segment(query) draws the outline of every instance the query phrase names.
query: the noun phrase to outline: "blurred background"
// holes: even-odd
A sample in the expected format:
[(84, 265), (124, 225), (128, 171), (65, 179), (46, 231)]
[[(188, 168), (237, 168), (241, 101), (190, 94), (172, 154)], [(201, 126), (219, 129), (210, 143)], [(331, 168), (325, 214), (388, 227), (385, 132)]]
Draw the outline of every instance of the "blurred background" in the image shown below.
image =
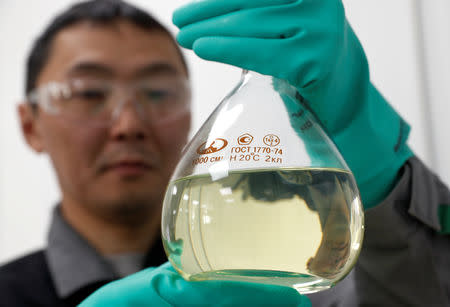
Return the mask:
[[(450, 13), (450, 1), (446, 0), (343, 0), (347, 15), (367, 54), (371, 70), (371, 80), (412, 127), (409, 143), (418, 156), (450, 186), (450, 21), (447, 17)], [(25, 59), (33, 41), (54, 15), (76, 1), (70, 0), (0, 0), (0, 264), (45, 245), (51, 210), (59, 199), (58, 187), (48, 158), (44, 155), (36, 155), (26, 145), (19, 129), (16, 107), (23, 97)], [(198, 58), (191, 51), (185, 51), (191, 72), (193, 89), (193, 134), (221, 100), (239, 80), (240, 69), (226, 65), (204, 61)], [(176, 34), (176, 29), (171, 23), (171, 15), (174, 9), (188, 0), (129, 0), (135, 4), (149, 11)]]

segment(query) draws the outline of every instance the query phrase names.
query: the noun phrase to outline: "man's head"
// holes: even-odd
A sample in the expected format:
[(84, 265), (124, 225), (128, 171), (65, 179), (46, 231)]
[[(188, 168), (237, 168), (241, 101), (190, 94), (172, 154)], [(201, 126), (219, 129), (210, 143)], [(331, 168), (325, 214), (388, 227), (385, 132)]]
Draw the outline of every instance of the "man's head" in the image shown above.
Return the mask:
[(187, 139), (190, 126), (189, 93), (187, 86), (187, 67), (179, 49), (169, 32), (148, 14), (121, 1), (105, 0), (95, 0), (77, 4), (56, 18), (36, 42), (31, 52), (27, 65), (26, 89), (30, 102), (19, 107), (23, 131), (28, 143), (35, 151), (48, 153), (56, 171), (63, 196), (63, 205), (79, 206), (93, 214), (112, 221), (137, 222), (136, 218), (141, 217), (143, 221), (151, 214), (159, 211), (166, 185)]

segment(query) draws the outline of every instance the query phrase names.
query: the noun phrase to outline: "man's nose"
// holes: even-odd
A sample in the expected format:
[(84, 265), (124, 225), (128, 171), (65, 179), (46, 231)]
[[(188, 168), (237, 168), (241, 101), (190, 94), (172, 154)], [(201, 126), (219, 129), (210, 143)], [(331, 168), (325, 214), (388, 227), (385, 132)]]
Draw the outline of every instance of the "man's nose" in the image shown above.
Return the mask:
[(139, 105), (130, 99), (121, 104), (113, 113), (111, 121), (111, 133), (113, 138), (117, 140), (143, 140), (147, 137), (148, 131), (148, 126), (139, 111)]

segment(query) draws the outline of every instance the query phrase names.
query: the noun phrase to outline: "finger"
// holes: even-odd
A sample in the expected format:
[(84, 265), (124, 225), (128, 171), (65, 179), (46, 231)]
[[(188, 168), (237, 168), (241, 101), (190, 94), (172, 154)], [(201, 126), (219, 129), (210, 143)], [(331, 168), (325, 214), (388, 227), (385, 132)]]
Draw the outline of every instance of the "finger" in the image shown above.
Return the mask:
[(79, 307), (91, 307), (114, 306), (145, 306), (149, 305), (156, 306), (166, 307), (173, 306), (158, 295), (154, 295), (151, 288), (149, 287), (149, 283), (151, 280), (154, 268), (149, 268), (127, 277), (110, 283), (100, 288), (92, 294), (79, 305)]
[(263, 39), (253, 38), (239, 39), (231, 37), (206, 37), (196, 40), (193, 46), (194, 52), (200, 57), (206, 60), (220, 62), (240, 67), (244, 69), (257, 71), (263, 74), (271, 75), (270, 68), (260, 64), (269, 62), (273, 56), (273, 52), (269, 53), (264, 51), (272, 45), (269, 40)]
[(303, 17), (299, 8), (295, 6), (278, 6), (269, 8), (260, 8), (235, 12), (224, 16), (220, 16), (190, 24), (182, 28), (177, 36), (177, 40), (181, 46), (191, 49), (194, 41), (200, 38), (210, 36), (239, 37), (266, 38), (288, 38), (293, 36), (299, 32), (302, 28)]
[[(214, 61), (232, 65), (245, 69), (254, 71), (286, 80), (292, 84), (299, 86), (312, 82), (316, 78), (317, 72), (313, 68), (315, 54), (311, 52), (303, 52), (297, 47), (302, 45), (301, 41), (304, 37), (301, 34), (289, 39), (279, 40), (252, 38), (212, 37), (207, 37), (196, 40), (193, 46), (194, 52), (200, 57), (206, 60)], [(280, 68), (284, 66), (293, 68), (289, 70)], [(295, 73), (290, 75), (291, 71)]]
[(173, 13), (173, 23), (180, 28), (192, 23), (207, 19), (239, 10), (259, 7), (276, 6), (295, 2), (298, 0), (201, 0), (199, 1), (195, 1), (179, 8)]

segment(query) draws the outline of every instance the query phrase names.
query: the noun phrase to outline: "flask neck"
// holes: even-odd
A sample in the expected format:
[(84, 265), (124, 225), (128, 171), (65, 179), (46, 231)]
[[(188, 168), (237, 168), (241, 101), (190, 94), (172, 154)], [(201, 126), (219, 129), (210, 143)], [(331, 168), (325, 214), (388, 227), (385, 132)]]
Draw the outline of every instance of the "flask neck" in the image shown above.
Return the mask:
[(252, 80), (252, 81), (261, 82), (272, 84), (274, 77), (270, 76), (271, 75), (266, 75), (250, 70), (245, 70), (245, 68), (242, 72), (242, 78), (244, 81), (244, 82)]
[(268, 86), (272, 88), (280, 94), (287, 95), (293, 98), (293, 99), (297, 99), (297, 89), (285, 80), (279, 79), (275, 77), (268, 75), (263, 74), (250, 70), (245, 70), (245, 68), (242, 72), (242, 76), (241, 78), (242, 84), (246, 84), (250, 82), (257, 86)]

